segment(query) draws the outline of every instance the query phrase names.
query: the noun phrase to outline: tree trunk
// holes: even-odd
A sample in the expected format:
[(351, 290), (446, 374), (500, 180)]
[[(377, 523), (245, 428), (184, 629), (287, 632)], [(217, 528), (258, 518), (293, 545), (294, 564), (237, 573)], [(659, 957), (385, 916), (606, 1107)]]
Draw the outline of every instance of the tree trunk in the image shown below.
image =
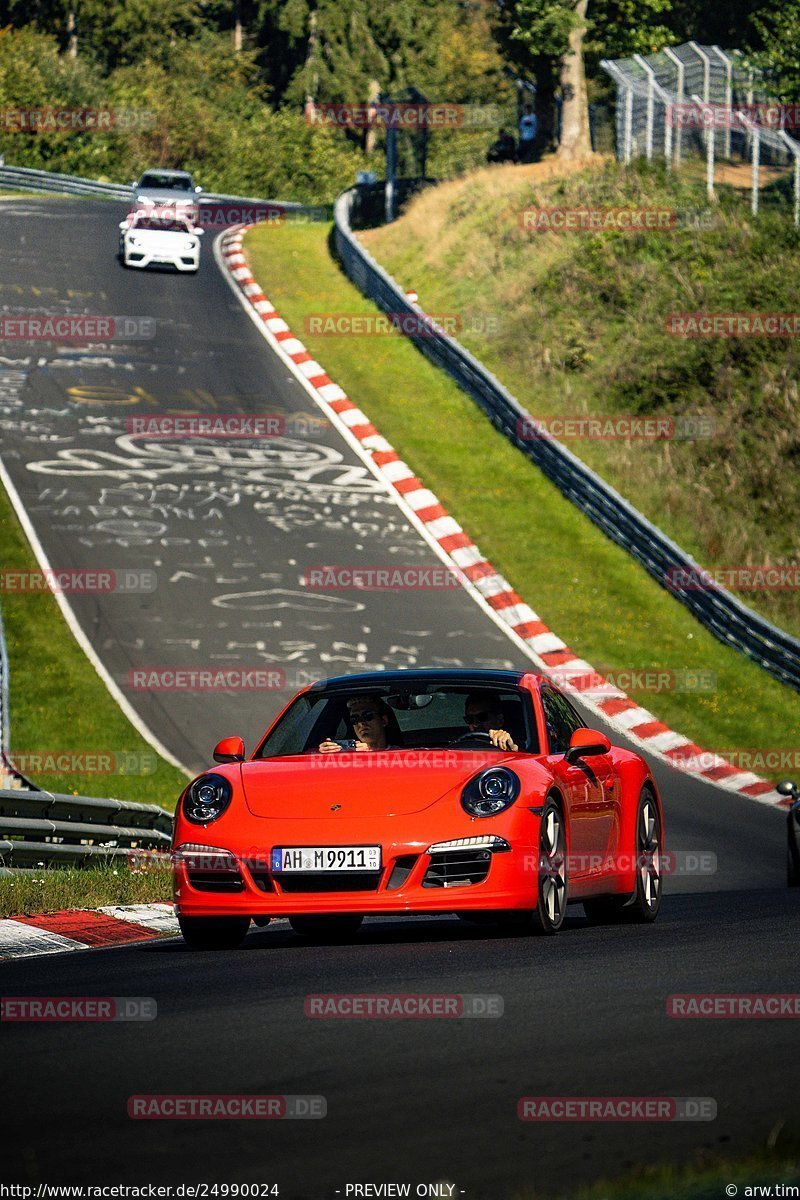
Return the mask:
[(233, 44), (235, 53), (240, 53), (242, 49), (242, 28), (240, 0), (234, 0), (234, 16), (233, 39)]
[(562, 159), (571, 160), (583, 159), (591, 153), (591, 144), (587, 94), (583, 54), (583, 43), (586, 31), (586, 16), (589, 0), (577, 0), (575, 5), (576, 23), (569, 36), (569, 47), (561, 66), (561, 132), (557, 156)]
[(318, 40), (317, 14), (316, 9), (312, 9), (309, 14), (309, 32), (305, 63), (306, 95), (316, 102), (319, 84), (317, 60)]
[(76, 27), (76, 19), (74, 7), (70, 7), (67, 14), (67, 51), (70, 58), (77, 58), (78, 54), (78, 41)]
[[(365, 134), (364, 147), (366, 154), (372, 154), (375, 149), (377, 137), (377, 127), (371, 124), (366, 130)], [(369, 85), (368, 94), (368, 104), (378, 103), (380, 95), (380, 83), (376, 80), (371, 80)]]

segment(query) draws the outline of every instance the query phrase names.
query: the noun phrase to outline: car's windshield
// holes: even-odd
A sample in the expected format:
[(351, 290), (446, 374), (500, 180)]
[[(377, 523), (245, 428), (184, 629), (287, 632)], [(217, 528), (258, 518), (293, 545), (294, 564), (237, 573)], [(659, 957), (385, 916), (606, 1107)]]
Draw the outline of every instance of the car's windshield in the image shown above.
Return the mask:
[[(385, 741), (387, 750), (442, 748), (470, 751), (480, 748), (501, 750), (511, 744), (522, 751), (538, 753), (536, 730), (529, 694), (518, 688), (459, 685), (433, 683), (401, 689), (387, 685), (349, 690), (312, 691), (299, 696), (266, 737), (256, 753), (256, 757), (277, 757), (317, 752), (327, 739), (341, 744), (343, 749), (352, 749), (360, 734), (353, 724), (352, 711), (371, 707), (385, 714)], [(492, 744), (491, 730), (504, 730), (509, 736), (501, 746)]]
[(176, 176), (154, 173), (146, 173), (140, 179), (138, 187), (142, 189), (174, 190), (183, 191), (192, 191), (193, 184), (190, 176)]
[(143, 217), (136, 220), (133, 227), (136, 230), (151, 230), (175, 232), (186, 234), (190, 233), (191, 231), (187, 223), (183, 221), (164, 218)]

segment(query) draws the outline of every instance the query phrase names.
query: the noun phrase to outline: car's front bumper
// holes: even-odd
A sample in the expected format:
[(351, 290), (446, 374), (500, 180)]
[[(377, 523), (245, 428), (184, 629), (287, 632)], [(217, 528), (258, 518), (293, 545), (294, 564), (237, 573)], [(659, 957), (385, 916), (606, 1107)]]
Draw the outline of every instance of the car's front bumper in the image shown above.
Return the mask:
[[(503, 846), (494, 849), (473, 847), (430, 853), (430, 842), (404, 840), (382, 841), (381, 871), (356, 882), (355, 877), (282, 875), (270, 871), (270, 852), (234, 854), (237, 871), (230, 874), (230, 890), (223, 890), (226, 884), (222, 874), (199, 871), (178, 860), (174, 866), (175, 901), (178, 913), (190, 916), (321, 914), (325, 913), (396, 914), (529, 909), (536, 904), (538, 831), (533, 820), (527, 823), (533, 836), (523, 842), (503, 840)], [(474, 829), (467, 834), (456, 832), (453, 837), (476, 836)], [(281, 839), (283, 845), (298, 844)]]
[(140, 249), (125, 249), (124, 254), (124, 262), (127, 267), (143, 269), (153, 265), (173, 267), (176, 271), (187, 272), (194, 272), (198, 270), (200, 255), (199, 251), (189, 251), (183, 254), (171, 256), (153, 254)]

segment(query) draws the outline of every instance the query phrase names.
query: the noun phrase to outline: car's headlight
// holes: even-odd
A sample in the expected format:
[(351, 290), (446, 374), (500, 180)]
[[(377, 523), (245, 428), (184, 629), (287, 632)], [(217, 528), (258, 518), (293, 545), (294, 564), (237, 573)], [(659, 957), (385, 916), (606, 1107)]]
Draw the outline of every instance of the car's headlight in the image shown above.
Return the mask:
[(183, 843), (172, 851), (171, 858), (174, 865), (184, 865), (188, 870), (197, 871), (217, 871), (238, 872), (238, 863), (236, 857), (228, 850), (203, 844)]
[(462, 792), (461, 803), (465, 811), (473, 817), (485, 817), (499, 814), (513, 804), (520, 792), (520, 780), (514, 772), (505, 767), (492, 767), (483, 771), (468, 782)]
[(136, 247), (140, 244), (134, 236), (129, 236), (128, 243), (131, 246)]
[(232, 797), (232, 789), (227, 779), (217, 774), (207, 774), (194, 781), (187, 790), (183, 804), (183, 812), (187, 819), (193, 823), (206, 825), (218, 819), (228, 806)]
[(196, 240), (192, 239), (188, 239), (184, 245), (184, 250), (193, 250), (197, 244)]

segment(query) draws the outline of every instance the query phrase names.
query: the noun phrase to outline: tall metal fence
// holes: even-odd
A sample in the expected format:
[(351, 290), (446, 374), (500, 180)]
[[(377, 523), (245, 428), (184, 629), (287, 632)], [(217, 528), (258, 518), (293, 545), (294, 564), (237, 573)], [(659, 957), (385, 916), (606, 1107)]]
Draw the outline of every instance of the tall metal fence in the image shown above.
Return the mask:
[(405, 331), (423, 354), (448, 373), (481, 408), (496, 427), (546, 474), (566, 497), (582, 510), (607, 536), (622, 547), (696, 616), (719, 640), (747, 655), (777, 678), (800, 692), (800, 641), (776, 627), (720, 586), (697, 586), (704, 576), (702, 568), (581, 460), (555, 439), (524, 436), (533, 419), (518, 400), (473, 356), (452, 337), (434, 324), (359, 242), (353, 227), (379, 207), (383, 184), (361, 186), (340, 194), (334, 209), (336, 249), (347, 275), (362, 292), (386, 312), (418, 317), (417, 328)]
[(800, 227), (800, 141), (789, 134), (800, 126), (800, 106), (791, 107), (779, 104), (764, 93), (754, 72), (744, 64), (741, 53), (690, 42), (677, 47), (666, 47), (654, 55), (603, 61), (601, 65), (617, 85), (616, 144), (618, 160), (628, 163), (637, 157), (664, 161), (669, 169), (682, 169), (691, 159), (704, 161), (707, 192), (711, 199), (719, 183), (728, 181), (727, 169), (748, 165), (752, 212), (758, 213), (764, 184), (786, 176), (790, 186), (794, 224)]

